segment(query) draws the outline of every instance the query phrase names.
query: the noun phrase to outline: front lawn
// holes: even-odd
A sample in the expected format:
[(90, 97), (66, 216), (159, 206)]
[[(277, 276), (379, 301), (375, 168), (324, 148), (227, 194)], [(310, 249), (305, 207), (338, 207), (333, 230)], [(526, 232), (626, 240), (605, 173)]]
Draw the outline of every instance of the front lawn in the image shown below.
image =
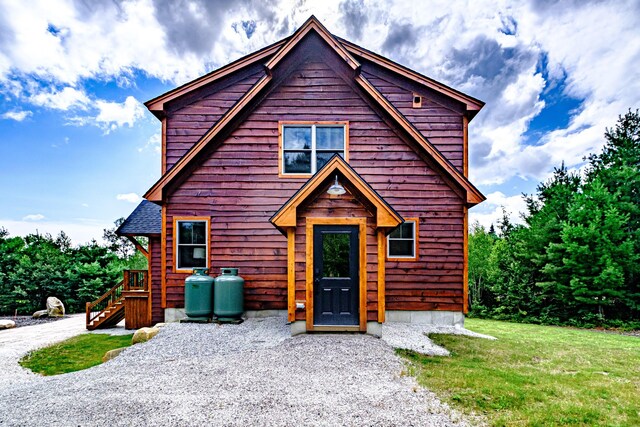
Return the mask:
[(102, 358), (107, 351), (122, 347), (130, 346), (132, 341), (132, 334), (115, 336), (106, 334), (82, 334), (56, 344), (31, 352), (21, 359), (20, 365), (42, 375), (54, 375), (86, 369), (102, 363)]
[(449, 335), (431, 335), (432, 340), (453, 352), (451, 357), (429, 357), (407, 351), (398, 351), (412, 362), (412, 370), (420, 383), (463, 412), (483, 414), (493, 426), (554, 426), (563, 425), (586, 426), (640, 426), (640, 338), (573, 329), (473, 319), (467, 319), (464, 324), (468, 329), (497, 337), (497, 341)]

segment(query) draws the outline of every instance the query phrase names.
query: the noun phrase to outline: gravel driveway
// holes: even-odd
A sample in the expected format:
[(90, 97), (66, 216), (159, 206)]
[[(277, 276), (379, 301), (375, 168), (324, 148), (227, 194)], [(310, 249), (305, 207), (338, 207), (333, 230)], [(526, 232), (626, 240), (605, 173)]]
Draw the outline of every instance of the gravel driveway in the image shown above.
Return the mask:
[(151, 341), (131, 347), (114, 360), (88, 370), (52, 377), (28, 377), (7, 387), (0, 387), (0, 425), (152, 425), (319, 425), (415, 425), (438, 426), (467, 425), (464, 421), (429, 392), (417, 386), (413, 378), (403, 375), (405, 367), (389, 345), (379, 339), (361, 335), (303, 335), (292, 338), (282, 318), (251, 319), (240, 325), (169, 324)]

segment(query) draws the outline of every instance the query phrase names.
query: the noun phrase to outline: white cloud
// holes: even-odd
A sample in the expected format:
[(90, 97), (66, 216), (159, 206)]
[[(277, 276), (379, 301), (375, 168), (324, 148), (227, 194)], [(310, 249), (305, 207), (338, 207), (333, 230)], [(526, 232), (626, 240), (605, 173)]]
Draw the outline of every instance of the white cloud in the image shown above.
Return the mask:
[(501, 192), (497, 191), (486, 195), (487, 200), (480, 205), (469, 210), (469, 223), (472, 224), (477, 221), (483, 226), (488, 229), (492, 223), (497, 226), (497, 220), (502, 219), (502, 209), (504, 208), (508, 215), (509, 219), (512, 223), (523, 223), (522, 214), (526, 212), (526, 204), (521, 194), (511, 196), (507, 196)]
[(2, 115), (2, 118), (7, 119), (14, 120), (18, 122), (20, 122), (24, 120), (32, 115), (32, 111), (22, 110), (20, 111), (11, 111), (7, 112)]
[(45, 217), (45, 216), (41, 214), (30, 214), (23, 217), (23, 221), (40, 221), (46, 218)]
[(132, 96), (128, 96), (123, 103), (111, 102), (100, 100), (95, 103), (100, 113), (95, 118), (96, 122), (109, 131), (125, 125), (132, 127), (135, 121), (143, 117), (145, 110), (144, 106)]
[(86, 110), (90, 102), (89, 97), (81, 90), (70, 87), (65, 87), (61, 90), (54, 89), (41, 91), (29, 97), (29, 101), (35, 105), (47, 108), (65, 111), (72, 109), (79, 109)]
[(138, 149), (139, 153), (147, 149), (153, 149), (156, 153), (160, 153), (161, 151), (161, 136), (159, 133), (152, 135), (147, 141), (145, 145), (139, 148)]
[(116, 197), (117, 200), (126, 201), (130, 203), (138, 203), (141, 199), (141, 198), (138, 194), (134, 193), (127, 193), (125, 194), (117, 194)]

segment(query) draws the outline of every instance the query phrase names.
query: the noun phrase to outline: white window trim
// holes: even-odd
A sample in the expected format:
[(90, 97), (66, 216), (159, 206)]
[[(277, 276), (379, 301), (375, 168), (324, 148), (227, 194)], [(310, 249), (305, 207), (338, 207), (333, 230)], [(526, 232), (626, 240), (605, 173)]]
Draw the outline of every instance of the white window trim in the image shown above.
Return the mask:
[[(418, 255), (417, 240), (417, 235), (418, 221), (414, 219), (408, 219), (403, 223), (413, 223), (413, 234), (412, 238), (391, 238), (390, 233), (387, 237), (387, 259), (395, 260), (396, 259), (413, 260), (417, 259)], [(406, 241), (413, 240), (413, 255), (390, 255), (390, 241), (392, 240), (400, 241), (399, 240)]]
[[(316, 134), (316, 128), (319, 127), (323, 128), (336, 127), (334, 128), (342, 127), (343, 131), (343, 142), (342, 157), (346, 162), (347, 156), (347, 124), (307, 124), (301, 123), (299, 124), (293, 123), (282, 124), (282, 147), (281, 152), (282, 170), (281, 175), (285, 176), (308, 175), (314, 175), (317, 171), (317, 157)], [(285, 153), (288, 151), (305, 151), (300, 149), (285, 149), (284, 130), (288, 127), (311, 127), (311, 172), (286, 172)], [(321, 152), (336, 152), (336, 150), (321, 150)]]
[[(200, 218), (196, 218), (190, 219), (183, 218), (175, 220), (175, 241), (174, 245), (175, 263), (176, 267), (175, 268), (176, 272), (191, 272), (195, 268), (209, 268), (210, 238), (210, 224), (208, 219)], [(180, 234), (179, 224), (185, 222), (189, 222), (193, 223), (198, 222), (205, 222), (205, 267), (187, 267), (179, 265), (179, 246), (202, 246), (202, 244), (179, 244), (179, 232)]]

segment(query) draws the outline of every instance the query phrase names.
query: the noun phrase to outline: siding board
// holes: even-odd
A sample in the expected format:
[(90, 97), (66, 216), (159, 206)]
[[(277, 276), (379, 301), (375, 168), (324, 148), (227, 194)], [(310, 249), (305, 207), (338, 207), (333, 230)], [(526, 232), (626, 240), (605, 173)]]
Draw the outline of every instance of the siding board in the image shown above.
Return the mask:
[[(437, 172), (433, 171), (369, 106), (341, 76), (345, 74), (340, 61), (319, 52), (297, 66), (288, 77), (265, 98), (212, 154), (208, 156), (167, 198), (167, 262), (166, 279), (168, 307), (184, 307), (184, 279), (188, 275), (173, 273), (173, 216), (205, 216), (211, 218), (211, 275), (217, 275), (221, 267), (238, 267), (246, 282), (246, 309), (287, 309), (287, 240), (267, 221), (307, 180), (278, 177), (278, 121), (349, 121), (349, 163), (380, 195), (404, 217), (419, 218), (419, 259), (415, 262), (386, 261), (387, 310), (462, 309), (462, 250), (463, 202)], [(167, 145), (172, 166), (212, 124), (235, 97), (240, 97), (251, 81), (258, 80), (256, 74), (215, 94), (208, 94), (172, 113), (167, 120)], [(431, 140), (455, 166), (461, 166), (462, 115), (427, 99), (423, 114), (409, 114), (410, 119), (420, 131), (431, 132)], [(377, 242), (372, 223), (367, 225), (367, 319), (377, 320)], [(295, 298), (304, 301), (305, 233), (297, 229), (295, 243)], [(304, 213), (313, 216), (359, 216), (364, 209), (355, 202), (341, 208), (331, 205), (331, 201), (320, 198), (314, 210)], [(399, 103), (407, 91), (403, 87), (388, 82), (379, 90)], [(296, 311), (296, 319), (304, 321), (304, 312)]]

